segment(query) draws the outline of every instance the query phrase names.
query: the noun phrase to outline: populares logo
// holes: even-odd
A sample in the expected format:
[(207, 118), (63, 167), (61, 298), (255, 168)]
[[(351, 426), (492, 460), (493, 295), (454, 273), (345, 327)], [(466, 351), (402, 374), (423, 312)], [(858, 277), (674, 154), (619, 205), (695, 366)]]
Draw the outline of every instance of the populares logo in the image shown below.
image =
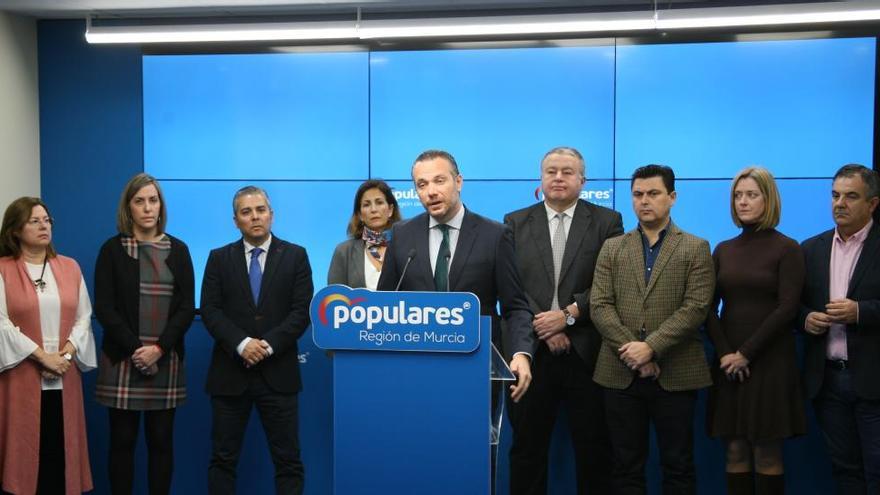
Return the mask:
[[(611, 207), (611, 202), (613, 195), (613, 189), (585, 189), (580, 191), (579, 198), (599, 205)], [(536, 201), (544, 201), (544, 194), (540, 185), (535, 188), (533, 194)]]
[[(336, 293), (328, 295), (321, 300), (318, 310), (320, 322), (324, 325), (328, 325), (327, 310), (329, 305), (337, 301), (343, 303), (349, 307), (360, 303), (366, 300), (366, 298), (362, 297), (351, 299), (344, 295)], [(335, 324), (333, 328), (339, 328)]]
[(366, 297), (351, 297), (338, 293), (332, 293), (325, 296), (321, 301), (318, 308), (318, 314), (321, 324), (337, 330), (347, 324), (364, 325), (368, 331), (378, 324), (393, 325), (461, 325), (464, 321), (464, 312), (472, 307), (471, 303), (466, 301), (458, 307), (408, 304), (404, 301), (398, 301), (394, 304), (371, 304)]
[(480, 346), (480, 301), (473, 293), (441, 292), (415, 292), (375, 291), (336, 284), (321, 289), (313, 296), (310, 306), (313, 339), (317, 347), (323, 349), (452, 352), (472, 352)]

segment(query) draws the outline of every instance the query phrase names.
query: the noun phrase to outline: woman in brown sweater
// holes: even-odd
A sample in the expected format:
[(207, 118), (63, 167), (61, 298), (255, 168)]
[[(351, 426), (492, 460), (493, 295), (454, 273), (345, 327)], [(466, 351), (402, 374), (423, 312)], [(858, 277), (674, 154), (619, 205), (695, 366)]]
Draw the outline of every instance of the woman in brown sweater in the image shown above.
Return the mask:
[(775, 230), (781, 214), (781, 202), (774, 179), (767, 169), (749, 166), (734, 178), (731, 190), (731, 213), (734, 223), (743, 229), (741, 235), (718, 244), (713, 255), (717, 278), (714, 306), (708, 317), (707, 327), (718, 357), (718, 366), (713, 369), (713, 385), (709, 394), (707, 427), (710, 436), (722, 438), (725, 443), (728, 494), (767, 494), (784, 492), (782, 445), (784, 438), (805, 434), (806, 424), (795, 354), (795, 342), (792, 330), (804, 278), (804, 260), (798, 243)]

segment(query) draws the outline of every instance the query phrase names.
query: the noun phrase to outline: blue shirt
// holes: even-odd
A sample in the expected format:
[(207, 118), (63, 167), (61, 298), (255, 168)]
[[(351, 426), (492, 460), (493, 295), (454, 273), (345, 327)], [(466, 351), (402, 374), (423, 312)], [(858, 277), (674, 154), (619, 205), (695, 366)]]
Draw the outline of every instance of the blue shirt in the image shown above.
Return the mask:
[(660, 233), (657, 242), (651, 247), (647, 238), (639, 225), (638, 229), (641, 237), (643, 247), (645, 266), (645, 285), (649, 283), (654, 264), (660, 252), (667, 230), (665, 227)]

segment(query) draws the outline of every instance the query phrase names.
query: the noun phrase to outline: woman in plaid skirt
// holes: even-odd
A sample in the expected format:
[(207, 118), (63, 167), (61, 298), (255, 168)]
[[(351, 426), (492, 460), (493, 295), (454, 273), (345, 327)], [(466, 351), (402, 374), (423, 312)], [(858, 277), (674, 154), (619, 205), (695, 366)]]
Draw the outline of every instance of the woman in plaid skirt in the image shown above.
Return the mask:
[(194, 282), (192, 262), (187, 245), (164, 232), (167, 218), (165, 201), (158, 183), (152, 176), (142, 173), (132, 178), (123, 189), (117, 213), (118, 234), (104, 243), (98, 256), (95, 272), (95, 313), (104, 331), (96, 390), (97, 401), (109, 408), (110, 444), (108, 464), (111, 492), (115, 494), (132, 494), (134, 471), (134, 454), (141, 416), (143, 410), (148, 452), (148, 484), (150, 494), (167, 494), (170, 490), (173, 467), (173, 424), (175, 408), (183, 403), (186, 397), (184, 366), (184, 335), (194, 318)]

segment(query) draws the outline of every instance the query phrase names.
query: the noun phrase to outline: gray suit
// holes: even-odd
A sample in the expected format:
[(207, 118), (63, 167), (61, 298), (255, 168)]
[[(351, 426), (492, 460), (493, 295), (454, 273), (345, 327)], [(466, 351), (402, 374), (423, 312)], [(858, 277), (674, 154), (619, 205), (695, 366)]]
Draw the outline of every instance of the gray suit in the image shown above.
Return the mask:
[(365, 244), (361, 238), (347, 240), (336, 246), (328, 272), (327, 281), (328, 285), (335, 284), (342, 284), (354, 288), (362, 288), (366, 286), (365, 275)]
[[(565, 404), (576, 462), (577, 494), (610, 492), (610, 462), (611, 454), (605, 422), (602, 389), (591, 380), (601, 339), (590, 318), (590, 294), (596, 258), (605, 240), (623, 233), (621, 215), (614, 211), (578, 199), (571, 221), (564, 251), (558, 287), (558, 301), (561, 308), (575, 302), (580, 315), (574, 324), (564, 330), (571, 342), (573, 350), (570, 354), (553, 355), (541, 340), (533, 360), (533, 380), (528, 394), (518, 403), (510, 404), (510, 418), (514, 433), (510, 454), (511, 495), (547, 493), (547, 472), (548, 452), (559, 405)], [(506, 215), (504, 220), (514, 234), (517, 264), (530, 307), (535, 314), (550, 310), (557, 286), (555, 282), (552, 246), (546, 206), (541, 202)]]

